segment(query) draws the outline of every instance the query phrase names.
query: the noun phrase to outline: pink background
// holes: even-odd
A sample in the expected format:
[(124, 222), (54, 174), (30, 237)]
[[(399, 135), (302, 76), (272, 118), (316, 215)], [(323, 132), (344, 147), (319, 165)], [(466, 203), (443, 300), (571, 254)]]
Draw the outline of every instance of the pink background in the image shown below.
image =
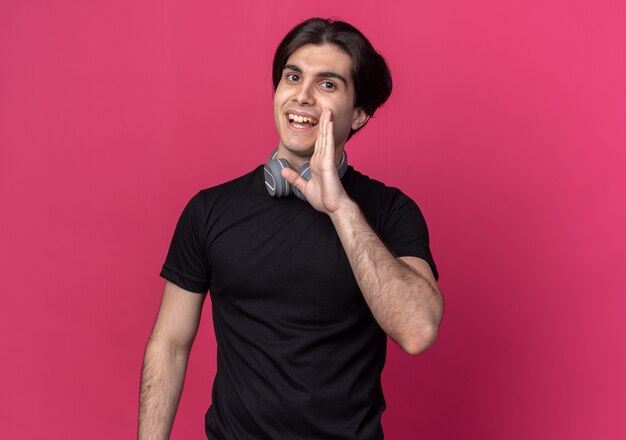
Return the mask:
[[(144, 347), (159, 305), (163, 282), (158, 276), (177, 219), (187, 200), (198, 190), (241, 175), (262, 162), (277, 143), (272, 114), (271, 59), (278, 41), (297, 22), (311, 16), (337, 16), (359, 27), (389, 61), (394, 77), (394, 95), (372, 122), (347, 145), (352, 164), (366, 174), (403, 189), (418, 202), (427, 217), (447, 308), (437, 344), (422, 356), (410, 357), (391, 344), (383, 378), (388, 405), (383, 421), (387, 439), (626, 439), (626, 297), (626, 196), (626, 7), (624, 1), (399, 1), (390, 3), (359, 1), (274, 2), (58, 1), (3, 1), (0, 5), (0, 344), (0, 439), (126, 439), (135, 436), (139, 377)], [(207, 300), (172, 438), (201, 438), (215, 367), (215, 349), (209, 304)]]

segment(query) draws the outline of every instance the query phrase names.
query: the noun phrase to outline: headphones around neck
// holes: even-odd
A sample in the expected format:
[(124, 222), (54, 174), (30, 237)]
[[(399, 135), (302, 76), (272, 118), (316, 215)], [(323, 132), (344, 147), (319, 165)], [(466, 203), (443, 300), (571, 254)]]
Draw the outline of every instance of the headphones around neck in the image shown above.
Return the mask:
[[(292, 192), (301, 200), (306, 201), (305, 197), (296, 187), (291, 185), (287, 180), (283, 178), (280, 172), (283, 168), (292, 168), (286, 159), (281, 158), (275, 159), (278, 149), (277, 147), (270, 155), (268, 162), (264, 165), (265, 183), (268, 193), (273, 197), (284, 197), (289, 196)], [(341, 179), (347, 170), (347, 155), (344, 149), (341, 161), (337, 167), (337, 171)], [(298, 174), (306, 180), (310, 180), (311, 175), (309, 162), (305, 164), (297, 170)]]

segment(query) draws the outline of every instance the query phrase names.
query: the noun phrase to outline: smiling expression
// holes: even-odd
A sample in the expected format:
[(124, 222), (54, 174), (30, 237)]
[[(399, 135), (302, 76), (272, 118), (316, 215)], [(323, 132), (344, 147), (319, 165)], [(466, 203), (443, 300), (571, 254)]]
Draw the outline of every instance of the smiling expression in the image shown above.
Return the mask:
[(288, 159), (293, 165), (307, 161), (313, 153), (318, 131), (318, 122), (324, 109), (331, 109), (332, 115), (336, 153), (336, 158), (338, 162), (351, 129), (359, 129), (369, 118), (362, 109), (354, 107), (355, 93), (351, 72), (352, 62), (350, 56), (333, 45), (315, 45), (307, 44), (294, 51), (287, 61), (274, 95), (274, 117), (280, 139), (279, 148), (279, 156)]

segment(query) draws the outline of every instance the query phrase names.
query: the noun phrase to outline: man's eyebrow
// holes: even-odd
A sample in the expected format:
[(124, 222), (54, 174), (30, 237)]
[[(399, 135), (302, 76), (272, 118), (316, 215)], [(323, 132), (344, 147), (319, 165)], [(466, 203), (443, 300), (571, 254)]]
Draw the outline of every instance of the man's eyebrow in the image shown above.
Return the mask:
[[(316, 73), (316, 77), (324, 78), (335, 78), (343, 82), (346, 87), (348, 87), (348, 82), (345, 77), (335, 72), (329, 71), (324, 71)], [(283, 68), (283, 70), (288, 69), (297, 72), (301, 74), (303, 73), (302, 69), (296, 65), (287, 64)]]
[(299, 73), (302, 73), (302, 69), (295, 65), (292, 65), (288, 64), (284, 66), (283, 69), (284, 70), (286, 69), (295, 71)]
[(343, 82), (345, 87), (348, 87), (348, 83), (346, 79), (341, 75), (337, 73), (330, 71), (325, 71), (323, 72), (318, 72), (316, 76), (319, 77), (335, 78)]

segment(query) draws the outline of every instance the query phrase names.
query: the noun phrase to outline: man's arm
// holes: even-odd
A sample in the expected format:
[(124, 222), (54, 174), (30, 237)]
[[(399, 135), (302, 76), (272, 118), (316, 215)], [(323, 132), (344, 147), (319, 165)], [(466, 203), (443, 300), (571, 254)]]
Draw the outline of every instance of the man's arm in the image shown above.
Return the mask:
[(418, 354), (430, 347), (436, 338), (443, 311), (443, 300), (430, 267), (425, 260), (415, 257), (405, 257), (395, 258), (368, 224), (359, 207), (352, 200), (345, 201), (345, 206), (337, 210), (330, 215), (349, 260), (356, 279), (368, 305), (381, 328), (399, 345), (409, 354)]
[(146, 348), (142, 371), (140, 392), (138, 440), (169, 439), (176, 411), (182, 391), (189, 354), (198, 328), (203, 303), (206, 295), (189, 292), (168, 281), (166, 281), (159, 313)]
[(416, 257), (395, 258), (368, 224), (357, 204), (349, 198), (342, 186), (336, 169), (333, 127), (330, 110), (325, 110), (320, 119), (314, 153), (310, 161), (311, 179), (307, 181), (291, 169), (282, 169), (281, 174), (300, 190), (314, 208), (329, 215), (337, 231), (359, 286), (375, 318), (383, 330), (408, 353), (417, 354), (425, 350), (434, 342), (443, 312), (443, 300), (432, 272), (426, 261)]

